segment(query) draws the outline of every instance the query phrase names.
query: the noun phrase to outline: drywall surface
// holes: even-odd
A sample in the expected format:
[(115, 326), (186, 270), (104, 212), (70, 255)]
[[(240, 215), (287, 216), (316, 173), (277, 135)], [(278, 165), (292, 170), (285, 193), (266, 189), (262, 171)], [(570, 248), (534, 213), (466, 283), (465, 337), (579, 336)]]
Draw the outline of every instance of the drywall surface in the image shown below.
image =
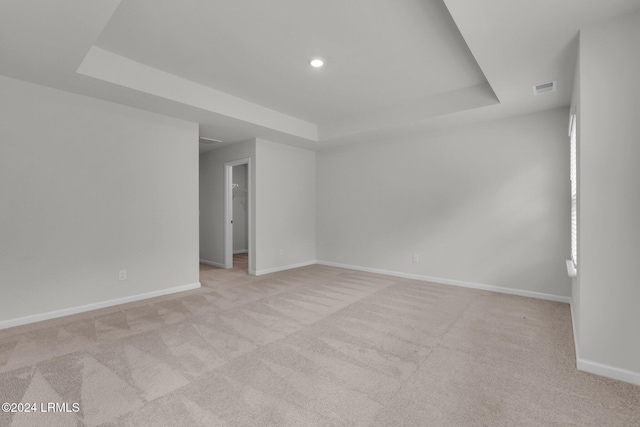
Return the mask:
[(580, 356), (584, 359), (636, 373), (636, 380), (640, 381), (640, 336), (638, 330), (640, 323), (640, 263), (638, 259), (640, 252), (640, 169), (637, 164), (640, 157), (640, 121), (638, 117), (640, 110), (640, 57), (637, 53), (640, 45), (640, 13), (635, 13), (582, 31), (580, 43), (580, 141), (579, 164), (580, 199), (579, 210), (580, 225), (579, 245), (580, 331)]
[(256, 233), (257, 255), (256, 274), (267, 271), (315, 261), (316, 239), (316, 191), (315, 152), (259, 139), (256, 142)]
[[(571, 300), (575, 341), (576, 347), (576, 352), (579, 353), (580, 341), (580, 295), (579, 278), (581, 269), (578, 265), (576, 277), (571, 278)], [(580, 94), (580, 55), (578, 52), (578, 58), (576, 63), (572, 93), (571, 104), (571, 108), (575, 110), (577, 123), (576, 130), (576, 148), (577, 158), (579, 161), (580, 155), (580, 126), (582, 121), (581, 117)], [(577, 242), (578, 240), (577, 256), (580, 261), (580, 239), (581, 228), (580, 223), (581, 219), (580, 214), (580, 196), (581, 182), (579, 178), (577, 184)], [(580, 177), (580, 163), (578, 160), (576, 165), (578, 178)], [(569, 253), (566, 259), (571, 259), (571, 254)]]
[(247, 164), (232, 167), (232, 183), (235, 185), (232, 191), (233, 209), (233, 249), (234, 253), (240, 253), (239, 251), (248, 251), (248, 192), (247, 181), (248, 177), (247, 170)]
[[(570, 295), (570, 282), (566, 272), (565, 261), (569, 252), (569, 140), (567, 136), (568, 108), (506, 119), (428, 135), (418, 139), (383, 141), (332, 148), (317, 153), (317, 216), (318, 260), (351, 265), (563, 296)], [(413, 254), (419, 255), (419, 263), (412, 263)]]
[[(0, 322), (168, 289), (198, 283), (198, 125), (5, 77), (0, 77), (0, 225)], [(127, 270), (127, 280), (119, 281), (119, 270)]]
[[(200, 157), (200, 259), (224, 266), (224, 163), (247, 158), (252, 159), (252, 181), (250, 185), (255, 189), (255, 163), (256, 141), (250, 140), (233, 144), (203, 153)], [(250, 270), (254, 270), (255, 260), (255, 233), (252, 232), (250, 250)], [(249, 226), (255, 228), (255, 191), (249, 195), (253, 198), (252, 205), (252, 222)]]

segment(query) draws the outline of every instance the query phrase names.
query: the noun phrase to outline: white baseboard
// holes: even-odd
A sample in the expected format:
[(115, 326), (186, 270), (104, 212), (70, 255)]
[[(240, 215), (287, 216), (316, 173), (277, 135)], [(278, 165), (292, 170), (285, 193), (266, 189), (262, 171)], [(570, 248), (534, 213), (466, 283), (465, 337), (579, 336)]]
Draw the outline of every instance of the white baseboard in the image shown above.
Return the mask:
[(267, 269), (253, 271), (250, 269), (249, 274), (257, 276), (268, 274), (281, 271), (297, 268), (303, 267), (316, 264), (318, 262), (314, 260), (310, 261), (307, 261), (295, 264)]
[(317, 261), (317, 264), (368, 272), (429, 282), (456, 286), (483, 290), (501, 293), (528, 297), (566, 303), (570, 303), (570, 297), (536, 292), (476, 283), (434, 277), (372, 268), (343, 264), (327, 261)]
[(242, 249), (238, 250), (233, 250), (233, 254), (239, 254), (248, 253), (248, 249)]
[(576, 368), (581, 371), (637, 385), (640, 385), (640, 373), (635, 372), (607, 365), (581, 358), (576, 331), (576, 321), (573, 303), (571, 303), (571, 314), (575, 348), (576, 360)]
[(4, 329), (13, 327), (66, 316), (117, 305), (151, 298), (185, 291), (200, 288), (201, 284), (197, 281), (196, 283), (169, 288), (110, 300), (48, 312), (14, 319), (5, 320), (0, 322), (0, 329)]
[(458, 286), (529, 297), (566, 303), (570, 304), (576, 359), (576, 366), (578, 370), (626, 382), (640, 386), (640, 373), (635, 372), (607, 365), (581, 358), (579, 349), (574, 308), (570, 297), (556, 295), (487, 285), (455, 280), (391, 271), (365, 267), (349, 265), (326, 261), (317, 261), (317, 264), (349, 269), (418, 280), (450, 285)]
[(224, 263), (219, 263), (211, 261), (201, 259), (198, 261), (202, 264), (208, 265), (220, 268), (225, 268), (225, 267)]
[(584, 359), (577, 359), (577, 368), (578, 370), (590, 373), (637, 385), (640, 385), (640, 373), (635, 372), (599, 363)]

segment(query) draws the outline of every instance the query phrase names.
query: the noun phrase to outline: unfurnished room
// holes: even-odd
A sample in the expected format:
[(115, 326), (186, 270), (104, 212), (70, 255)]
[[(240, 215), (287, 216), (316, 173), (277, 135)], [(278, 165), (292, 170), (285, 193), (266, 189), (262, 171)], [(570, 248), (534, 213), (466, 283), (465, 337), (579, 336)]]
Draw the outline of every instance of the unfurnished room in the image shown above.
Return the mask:
[(640, 0), (100, 0), (2, 0), (0, 8), (0, 426), (640, 426)]

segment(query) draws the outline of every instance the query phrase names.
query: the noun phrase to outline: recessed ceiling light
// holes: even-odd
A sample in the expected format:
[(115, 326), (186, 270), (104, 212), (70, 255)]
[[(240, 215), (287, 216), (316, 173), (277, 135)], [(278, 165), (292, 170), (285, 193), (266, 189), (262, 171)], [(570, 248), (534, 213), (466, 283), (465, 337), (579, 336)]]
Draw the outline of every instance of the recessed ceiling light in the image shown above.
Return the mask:
[(314, 58), (310, 61), (310, 65), (315, 68), (319, 68), (323, 66), (324, 64), (324, 60), (320, 58)]

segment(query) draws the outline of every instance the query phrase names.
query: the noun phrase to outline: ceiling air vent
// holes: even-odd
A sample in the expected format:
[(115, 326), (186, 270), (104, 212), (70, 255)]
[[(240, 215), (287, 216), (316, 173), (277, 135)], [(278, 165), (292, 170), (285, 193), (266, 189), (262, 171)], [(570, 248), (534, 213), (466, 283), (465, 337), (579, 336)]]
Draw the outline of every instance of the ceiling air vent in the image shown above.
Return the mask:
[(222, 141), (221, 140), (211, 139), (213, 138), (200, 137), (199, 140), (200, 144), (212, 145), (215, 144), (222, 143)]
[(545, 93), (552, 92), (556, 91), (557, 87), (557, 81), (552, 81), (550, 82), (543, 83), (536, 85), (533, 86), (533, 92), (535, 96)]

